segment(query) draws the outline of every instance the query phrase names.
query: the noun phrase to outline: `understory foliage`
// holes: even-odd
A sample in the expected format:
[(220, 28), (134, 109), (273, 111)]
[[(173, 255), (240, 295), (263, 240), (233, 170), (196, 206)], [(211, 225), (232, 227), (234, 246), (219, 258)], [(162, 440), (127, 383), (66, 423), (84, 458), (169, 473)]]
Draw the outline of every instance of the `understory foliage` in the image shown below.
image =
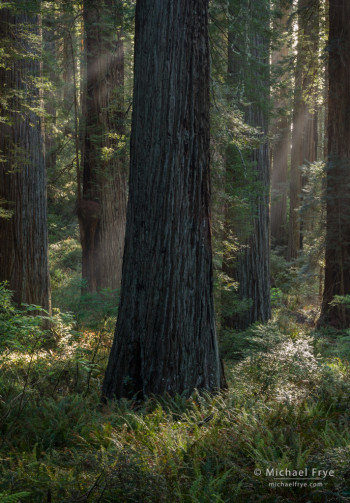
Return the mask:
[[(276, 501), (293, 502), (329, 502), (350, 501), (350, 437), (349, 414), (350, 373), (346, 343), (347, 332), (341, 336), (312, 330), (297, 322), (286, 308), (280, 308), (271, 323), (254, 326), (241, 337), (240, 353), (227, 360), (226, 372), (230, 390), (217, 396), (195, 393), (187, 400), (181, 396), (153, 398), (144, 403), (124, 400), (100, 406), (100, 389), (112, 337), (115, 313), (107, 313), (100, 325), (94, 320), (77, 326), (73, 316), (57, 312), (50, 320), (50, 329), (42, 328), (48, 320), (46, 315), (37, 315), (37, 306), (27, 306), (21, 310), (11, 305), (11, 294), (3, 285), (0, 290), (0, 327), (4, 336), (1, 341), (0, 414), (0, 503), (16, 501), (93, 502), (241, 502)], [(266, 470), (306, 469), (334, 470), (334, 474), (305, 488), (270, 486), (276, 480)]]

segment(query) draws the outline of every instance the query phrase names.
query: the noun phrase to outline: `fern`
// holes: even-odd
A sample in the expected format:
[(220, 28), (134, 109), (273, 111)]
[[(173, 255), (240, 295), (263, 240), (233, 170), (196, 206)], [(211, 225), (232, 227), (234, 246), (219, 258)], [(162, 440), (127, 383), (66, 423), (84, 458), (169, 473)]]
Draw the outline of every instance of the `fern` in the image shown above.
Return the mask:
[(29, 496), (32, 493), (26, 492), (20, 492), (13, 494), (9, 495), (3, 494), (5, 493), (0, 493), (0, 503), (16, 503), (22, 498)]

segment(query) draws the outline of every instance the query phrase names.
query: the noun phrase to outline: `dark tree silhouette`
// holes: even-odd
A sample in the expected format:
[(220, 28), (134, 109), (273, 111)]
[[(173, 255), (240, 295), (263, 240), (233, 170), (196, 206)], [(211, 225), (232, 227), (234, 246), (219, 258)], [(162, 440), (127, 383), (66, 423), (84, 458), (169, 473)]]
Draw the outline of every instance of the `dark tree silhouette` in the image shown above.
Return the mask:
[(325, 283), (320, 323), (330, 324), (336, 327), (350, 327), (350, 311), (344, 304), (330, 305), (335, 295), (350, 295), (350, 136), (349, 121), (350, 99), (350, 26), (348, 21), (350, 14), (350, 3), (346, 0), (329, 0), (329, 80), (328, 103), (328, 144), (329, 160), (327, 170), (327, 189), (326, 193), (327, 203)]
[[(39, 92), (34, 79), (40, 76), (40, 66), (35, 41), (39, 31), (37, 11), (31, 11), (28, 7), (23, 13), (16, 5), (13, 11), (9, 8), (0, 8), (0, 41), (9, 57), (8, 63), (0, 68), (1, 93), (2, 97), (1, 116), (6, 119), (0, 122), (0, 200), (6, 201), (7, 209), (13, 213), (11, 218), (7, 219), (0, 218), (0, 281), (8, 281), (10, 289), (14, 290), (14, 300), (18, 303), (24, 302), (31, 303), (50, 309), (50, 288), (48, 262), (47, 218), (46, 199), (46, 181), (40, 118), (36, 112), (39, 102)], [(32, 8), (36, 7), (34, 2)]]
[(103, 397), (145, 397), (153, 393), (191, 393), (194, 388), (218, 389), (220, 385), (220, 366), (216, 337), (212, 293), (212, 269), (210, 215), (209, 144), (209, 53), (207, 27), (208, 0), (141, 0), (136, 4), (135, 75), (131, 143), (130, 190), (128, 207), (121, 298), (115, 336), (103, 385)]

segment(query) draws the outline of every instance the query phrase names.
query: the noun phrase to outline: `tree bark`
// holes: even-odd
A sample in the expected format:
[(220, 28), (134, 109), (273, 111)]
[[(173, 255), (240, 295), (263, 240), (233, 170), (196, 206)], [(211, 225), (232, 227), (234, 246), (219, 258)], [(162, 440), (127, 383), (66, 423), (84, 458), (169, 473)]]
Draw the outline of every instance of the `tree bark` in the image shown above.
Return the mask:
[[(269, 99), (269, 76), (267, 71), (269, 56), (269, 45), (263, 29), (258, 29), (250, 25), (250, 20), (254, 18), (254, 13), (259, 10), (263, 27), (268, 27), (269, 21), (269, 2), (262, 5), (256, 2), (239, 1), (238, 6), (243, 13), (242, 18), (247, 23), (245, 36), (233, 44), (229, 35), (228, 66), (229, 72), (232, 76), (232, 85), (239, 85), (243, 90), (243, 100), (251, 104), (246, 108), (246, 122), (258, 130), (257, 146), (245, 154), (246, 160), (253, 175), (245, 175), (240, 183), (245, 184), (250, 183), (247, 178), (252, 178), (251, 193), (248, 194), (248, 226), (245, 222), (244, 229), (233, 229), (244, 246), (235, 261), (227, 262), (224, 256), (223, 272), (239, 282), (238, 293), (240, 303), (242, 307), (238, 312), (224, 318), (223, 323), (226, 328), (235, 329), (244, 329), (256, 321), (266, 322), (271, 316), (270, 293), (269, 229), (269, 152), (267, 138), (268, 125), (267, 110)], [(239, 47), (240, 59), (233, 55), (233, 47)], [(226, 226), (232, 225), (226, 217)]]
[(72, 129), (74, 128), (71, 118), (74, 105), (74, 93), (76, 93), (76, 89), (74, 89), (73, 74), (76, 70), (73, 54), (75, 42), (74, 23), (72, 26), (72, 20), (74, 16), (74, 3), (69, 0), (61, 0), (61, 7), (60, 11), (61, 15), (61, 23), (63, 27), (62, 34), (62, 79), (64, 84), (63, 87), (63, 108), (66, 121), (64, 131), (65, 135), (72, 135), (73, 133)]
[[(57, 97), (55, 91), (46, 90), (43, 101), (45, 110), (45, 118), (43, 121), (43, 139), (45, 164), (48, 180), (55, 173), (57, 156), (57, 143), (55, 131), (57, 112)], [(57, 68), (54, 66), (58, 56), (57, 51), (54, 26), (55, 20), (52, 13), (46, 13), (43, 18), (42, 40), (43, 50), (43, 55), (42, 72), (49, 82), (56, 83), (56, 72)]]
[(97, 291), (103, 288), (120, 288), (126, 216), (127, 188), (127, 177), (125, 165), (125, 140), (123, 91), (124, 79), (124, 64), (123, 37), (121, 28), (122, 18), (122, 3), (118, 0), (84, 0), (84, 17), (86, 37), (86, 63), (87, 85), (85, 97), (85, 120), (83, 168), (83, 190), (82, 197), (78, 194), (78, 214), (81, 234), (82, 254), (82, 274), (87, 283), (87, 291)]
[[(6, 102), (2, 104), (1, 114), (6, 119), (0, 123), (0, 199), (7, 200), (7, 208), (14, 212), (11, 219), (0, 219), (0, 281), (8, 281), (10, 289), (14, 290), (14, 300), (19, 304), (24, 302), (38, 305), (50, 310), (50, 288), (48, 264), (47, 215), (46, 202), (46, 182), (40, 119), (35, 109), (39, 104), (39, 92), (33, 79), (40, 75), (40, 67), (33, 40), (38, 34), (38, 15), (28, 10), (22, 13), (16, 9), (0, 8), (0, 36), (9, 56), (6, 68), (0, 68), (1, 94), (7, 97)], [(17, 52), (16, 57), (11, 57)]]
[(346, 0), (329, 0), (329, 41), (328, 45), (329, 61), (328, 118), (328, 154), (326, 202), (327, 208), (326, 237), (325, 272), (325, 281), (322, 308), (320, 320), (320, 324), (329, 324), (339, 328), (348, 328), (350, 324), (350, 311), (344, 304), (330, 305), (335, 295), (350, 295), (350, 139), (349, 120), (350, 98), (350, 30), (349, 20), (350, 12), (350, 3)]
[[(267, 322), (271, 317), (270, 282), (270, 262), (269, 253), (270, 249), (269, 214), (269, 154), (267, 139), (254, 149), (251, 155), (251, 160), (255, 168), (255, 175), (259, 192), (254, 195), (251, 201), (252, 214), (251, 219), (252, 230), (243, 252), (238, 261), (237, 272), (237, 277), (239, 284), (239, 294), (241, 299), (249, 301), (249, 307), (238, 315), (235, 328), (244, 329), (256, 321)], [(248, 122), (256, 127), (260, 127), (264, 135), (267, 135), (268, 123), (265, 113), (258, 107), (251, 107), (248, 116)]]
[(216, 391), (220, 386), (220, 365), (216, 338), (213, 301), (210, 217), (209, 140), (209, 52), (207, 26), (208, 0), (139, 0), (136, 6), (135, 73), (131, 143), (130, 188), (128, 208), (121, 298), (115, 336), (103, 385), (103, 397), (144, 397), (164, 393), (184, 393), (188, 395), (197, 387)]

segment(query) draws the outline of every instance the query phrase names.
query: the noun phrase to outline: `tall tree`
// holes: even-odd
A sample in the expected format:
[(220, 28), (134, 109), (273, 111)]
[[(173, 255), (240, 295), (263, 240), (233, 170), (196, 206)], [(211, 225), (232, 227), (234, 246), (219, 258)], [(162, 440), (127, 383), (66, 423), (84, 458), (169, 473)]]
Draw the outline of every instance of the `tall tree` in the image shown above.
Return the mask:
[(350, 14), (350, 3), (346, 0), (329, 0), (329, 37), (328, 50), (329, 58), (328, 119), (328, 154), (326, 202), (327, 208), (325, 269), (325, 281), (321, 317), (320, 322), (332, 325), (336, 327), (350, 327), (350, 310), (343, 304), (330, 304), (336, 295), (350, 295), (350, 138), (349, 134), (350, 84), (350, 26), (348, 21)]
[(48, 4), (45, 9), (42, 9), (42, 22), (43, 26), (42, 33), (42, 44), (43, 48), (42, 63), (42, 73), (44, 80), (48, 85), (44, 95), (45, 117), (43, 131), (45, 165), (48, 176), (55, 171), (57, 156), (57, 141), (55, 132), (57, 113), (57, 97), (55, 91), (55, 86), (57, 79), (56, 75), (57, 71), (57, 65), (56, 60), (57, 56), (56, 37), (54, 25), (55, 23), (55, 17)]
[(63, 107), (66, 113), (67, 119), (66, 130), (69, 134), (68, 117), (73, 105), (73, 96), (74, 92), (73, 81), (73, 74), (76, 70), (75, 66), (74, 47), (74, 24), (72, 21), (74, 17), (74, 3), (69, 0), (61, 0), (60, 11), (61, 17), (60, 21), (63, 28), (62, 33), (62, 77), (64, 85), (63, 88)]
[(285, 65), (289, 50), (287, 41), (288, 27), (288, 23), (290, 12), (290, 1), (282, 2), (281, 9), (281, 16), (279, 20), (275, 21), (276, 27), (280, 33), (279, 47), (272, 54), (272, 66), (276, 73), (276, 79), (278, 78), (275, 95), (275, 113), (276, 117), (271, 126), (270, 131), (275, 137), (272, 144), (271, 153), (272, 160), (271, 171), (271, 232), (272, 242), (275, 247), (286, 245), (287, 239), (287, 201), (288, 179), (288, 166), (290, 150), (290, 121), (287, 111), (289, 107), (288, 92), (289, 94), (288, 84), (289, 72), (286, 72)]
[(0, 219), (0, 281), (8, 281), (16, 302), (34, 303), (50, 309), (50, 287), (48, 265), (48, 250), (45, 171), (40, 119), (37, 112), (39, 104), (39, 92), (35, 80), (40, 74), (40, 65), (38, 57), (38, 5), (33, 2), (22, 11), (20, 6), (13, 1), (13, 5), (0, 6), (0, 31), (1, 43), (9, 57), (5, 65), (0, 66), (1, 95), (0, 150), (1, 157), (0, 170), (0, 198), (7, 201), (8, 209), (14, 212), (11, 219)]
[[(238, 0), (231, 0), (230, 9), (231, 17), (234, 21), (236, 11), (243, 24), (243, 31), (238, 38), (231, 28), (229, 32), (228, 68), (231, 84), (240, 88), (240, 100), (244, 110), (246, 123), (254, 129), (252, 148), (243, 155), (235, 158), (236, 166), (233, 170), (238, 180), (238, 165), (242, 174), (240, 182), (240, 192), (246, 192), (246, 204), (249, 214), (245, 216), (249, 225), (245, 224), (243, 229), (233, 229), (244, 244), (235, 264), (223, 262), (224, 272), (238, 281), (238, 293), (241, 307), (237, 313), (225, 318), (224, 323), (227, 328), (243, 329), (256, 321), (266, 321), (271, 317), (270, 296), (269, 233), (269, 154), (267, 138), (268, 123), (269, 79), (268, 69), (269, 53), (268, 31), (269, 25), (269, 2)], [(225, 225), (230, 225), (228, 217)]]
[(297, 211), (301, 204), (301, 195), (303, 184), (301, 166), (315, 161), (317, 154), (317, 115), (314, 108), (312, 87), (314, 78), (313, 73), (318, 64), (317, 57), (318, 47), (317, 43), (318, 31), (318, 0), (298, 0), (298, 36), (297, 55), (295, 75), (294, 105), (293, 110), (293, 127), (291, 161), (290, 188), (290, 214), (289, 221), (288, 256), (289, 260), (297, 258), (298, 253), (302, 246), (302, 237), (301, 220)]
[(83, 192), (78, 194), (78, 211), (82, 248), (82, 274), (87, 283), (87, 289), (92, 292), (106, 287), (113, 288), (120, 287), (126, 216), (127, 184), (124, 149), (125, 136), (123, 103), (124, 63), (122, 25), (122, 2), (118, 0), (84, 0), (84, 18), (86, 38), (86, 69), (87, 81), (84, 106), (85, 118), (83, 157)]
[(136, 5), (135, 74), (131, 141), (130, 190), (128, 207), (121, 298), (115, 336), (103, 385), (103, 397), (145, 397), (153, 393), (191, 393), (194, 388), (218, 389), (220, 385), (220, 368), (216, 336), (212, 292), (212, 270), (210, 216), (209, 143), (209, 51), (207, 30), (208, 0), (139, 0)]

